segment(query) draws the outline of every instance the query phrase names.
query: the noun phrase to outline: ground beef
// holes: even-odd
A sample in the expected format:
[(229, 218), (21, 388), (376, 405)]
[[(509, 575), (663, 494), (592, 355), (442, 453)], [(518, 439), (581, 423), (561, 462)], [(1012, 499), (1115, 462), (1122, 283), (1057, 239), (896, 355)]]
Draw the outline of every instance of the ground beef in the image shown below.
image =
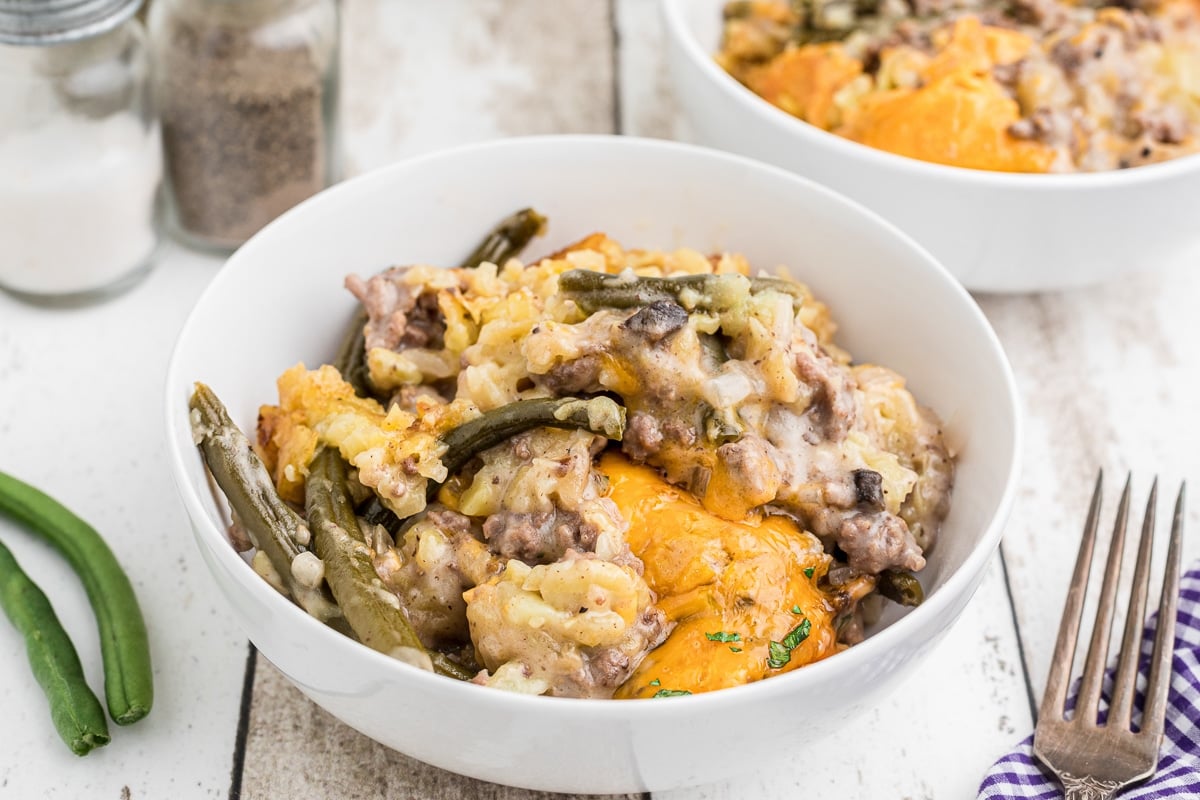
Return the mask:
[(1015, 96), (1021, 68), (1023, 61), (1017, 61), (1012, 63), (995, 65), (992, 70), (992, 78), (1003, 87), (1011, 96)]
[(1183, 111), (1177, 106), (1163, 106), (1158, 108), (1134, 112), (1133, 119), (1140, 131), (1153, 141), (1160, 143), (1177, 144), (1184, 142), (1188, 134), (1189, 123)]
[(438, 304), (436, 293), (429, 292), (420, 295), (415, 305), (408, 315), (403, 334), (396, 349), (417, 348), (440, 349), (444, 346), (445, 321)]
[(505, 558), (516, 558), (530, 565), (547, 564), (560, 560), (568, 550), (594, 552), (598, 532), (596, 528), (584, 522), (578, 513), (556, 509), (550, 511), (528, 512), (501, 511), (488, 517), (483, 526), (484, 537), (493, 553)]
[(1066, 110), (1052, 110), (1043, 108), (1037, 110), (1027, 117), (1021, 119), (1009, 126), (1008, 133), (1019, 139), (1040, 141), (1052, 147), (1061, 147), (1072, 148), (1075, 140), (1075, 126), (1070, 112)]
[(662, 430), (656, 418), (648, 413), (639, 411), (631, 414), (628, 419), (627, 426), (622, 442), (622, 449), (624, 453), (637, 463), (643, 463), (660, 450), (664, 439)]
[(1131, 10), (1135, 10), (1151, 14), (1156, 13), (1161, 8), (1163, 4), (1162, 0), (1119, 0), (1113, 5)]
[(364, 330), (367, 349), (381, 347), (392, 349), (398, 344), (405, 331), (407, 314), (416, 303), (417, 295), (412, 288), (402, 282), (409, 268), (397, 267), (385, 271), (365, 280), (356, 275), (349, 275), (345, 280), (345, 286), (362, 304), (369, 318)]
[(808, 412), (814, 430), (809, 439), (814, 444), (823, 440), (837, 442), (842, 440), (849, 431), (856, 415), (853, 383), (848, 372), (816, 347), (799, 347), (795, 349), (797, 374), (799, 378), (814, 389), (814, 401)]
[(876, 74), (881, 64), (881, 56), (884, 51), (901, 46), (911, 47), (925, 53), (932, 53), (934, 49), (931, 35), (927, 25), (923, 25), (912, 19), (901, 19), (890, 30), (878, 35), (869, 37), (867, 41), (856, 44), (860, 49), (857, 54), (863, 62), (863, 69), (866, 74), (872, 75)]
[(592, 353), (571, 361), (561, 363), (556, 365), (543, 375), (534, 375), (533, 379), (541, 387), (559, 396), (598, 391), (602, 388), (597, 384), (602, 367), (602, 360), (600, 354)]
[(908, 5), (914, 15), (918, 17), (925, 17), (944, 14), (947, 12), (965, 5), (961, 0), (908, 0)]
[(622, 451), (632, 460), (637, 463), (645, 463), (654, 459), (666, 445), (675, 448), (690, 448), (697, 443), (697, 433), (695, 427), (685, 420), (673, 416), (662, 421), (649, 412), (638, 410), (630, 413), (625, 433), (621, 445)]
[[(665, 641), (671, 629), (664, 612), (655, 605), (645, 609), (633, 627), (633, 640), (645, 643), (641, 649), (631, 650), (617, 647), (593, 648), (583, 651), (583, 667), (575, 678), (577, 684), (587, 687), (587, 692), (580, 696), (608, 696), (625, 682), (647, 653)], [(599, 690), (602, 686), (606, 691)]]
[(682, 419), (668, 419), (662, 422), (660, 426), (665, 439), (679, 444), (686, 447), (696, 444), (697, 436), (695, 427)]
[(837, 544), (846, 554), (851, 567), (870, 574), (876, 574), (890, 568), (898, 568), (917, 571), (924, 567), (925, 561), (917, 544), (901, 518), (885, 513), (861, 513), (843, 517), (836, 536)]
[(1071, 18), (1071, 11), (1069, 7), (1057, 0), (1012, 0), (1008, 13), (1018, 22), (1035, 26), (1046, 31), (1055, 30), (1067, 24)]
[(441, 348), (446, 326), (437, 305), (436, 293), (419, 293), (403, 281), (409, 267), (395, 267), (364, 280), (356, 275), (347, 276), (345, 286), (362, 304), (369, 318), (363, 331), (367, 350), (379, 347), (392, 350), (414, 347)]
[(427, 521), (449, 537), (458, 534), (468, 534), (472, 532), (472, 522), (471, 518), (458, 512), (439, 506), (433, 506), (426, 516)]
[(874, 574), (892, 568), (919, 571), (925, 564), (921, 549), (903, 518), (884, 510), (872, 511), (855, 508), (852, 503), (849, 508), (840, 508), (832, 505), (780, 503), (775, 504), (800, 518), (805, 527), (825, 542), (827, 547), (837, 546), (845, 553), (849, 567), (861, 573)]

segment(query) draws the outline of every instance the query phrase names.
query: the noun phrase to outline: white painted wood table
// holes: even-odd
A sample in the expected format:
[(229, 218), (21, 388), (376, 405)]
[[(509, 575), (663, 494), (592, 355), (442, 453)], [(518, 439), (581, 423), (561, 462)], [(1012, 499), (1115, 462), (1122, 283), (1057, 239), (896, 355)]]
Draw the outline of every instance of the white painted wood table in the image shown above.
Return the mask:
[[(249, 647), (201, 566), (167, 472), (161, 400), (164, 371), (172, 341), (189, 308), (220, 264), (168, 244), (150, 278), (126, 295), (84, 310), (30, 308), (0, 294), (0, 467), (44, 487), (103, 531), (133, 578), (151, 631), (158, 698), (153, 714), (136, 726), (116, 729), (112, 745), (80, 760), (58, 742), (14, 630), (0, 623), (0, 797), (7, 798), (409, 798), (532, 798), (544, 795), (469, 781), (416, 762), (367, 740), (310, 703)], [(1031, 698), (1040, 694), (1081, 521), (1095, 469), (1135, 470), (1135, 491), (1143, 497), (1155, 471), (1173, 488), (1183, 477), (1200, 478), (1196, 396), (1200, 393), (1200, 268), (1143, 276), (1071, 293), (978, 298), (1013, 360), (1027, 413), (1021, 488), (1001, 552), (964, 616), (914, 678), (852, 726), (832, 733), (826, 745), (793, 755), (773, 770), (713, 785), (655, 795), (657, 800), (821, 798), (971, 798), (987, 765), (1032, 728)], [(595, 132), (684, 138), (663, 67), (654, 0), (439, 0), (344, 0), (344, 172), (349, 176), (414, 153), (465, 141), (529, 133)], [(98, 648), (90, 610), (74, 578), (52, 553), (0, 520), (0, 534), (47, 592), (80, 650), (93, 686), (100, 686)]]

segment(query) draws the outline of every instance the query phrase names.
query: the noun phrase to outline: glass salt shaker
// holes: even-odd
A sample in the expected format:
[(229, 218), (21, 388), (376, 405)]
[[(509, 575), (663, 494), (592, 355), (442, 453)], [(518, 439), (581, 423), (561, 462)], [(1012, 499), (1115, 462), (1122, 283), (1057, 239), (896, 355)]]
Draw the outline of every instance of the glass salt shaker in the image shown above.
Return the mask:
[(0, 254), (0, 288), (27, 301), (49, 304), (74, 304), (94, 301), (131, 285), (147, 272), (158, 244), (157, 196), (162, 174), (160, 133), (151, 98), (148, 50), (142, 26), (134, 17), (143, 0), (0, 0)]
[(185, 243), (208, 249), (230, 251), (280, 214), (330, 184), (334, 177), (335, 130), (340, 16), (336, 0), (155, 0), (149, 11), (150, 38), (155, 58), (157, 98), (163, 123), (169, 222), (173, 233)]

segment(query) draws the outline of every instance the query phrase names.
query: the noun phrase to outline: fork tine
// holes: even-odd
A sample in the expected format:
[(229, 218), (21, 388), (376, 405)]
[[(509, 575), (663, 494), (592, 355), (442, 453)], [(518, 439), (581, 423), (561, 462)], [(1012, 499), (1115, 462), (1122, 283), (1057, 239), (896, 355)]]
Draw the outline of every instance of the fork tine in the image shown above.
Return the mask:
[(1130, 473), (1122, 494), (1114, 527), (1094, 626), (1082, 676), (1082, 681), (1074, 718), (1086, 724), (1095, 725), (1115, 607), (1116, 593), (1121, 567), (1127, 523), (1131, 477)]
[(1128, 608), (1117, 670), (1115, 674), (1113, 695), (1107, 725), (1125, 730), (1130, 728), (1136, 673), (1141, 650), (1142, 634), (1149, 583), (1150, 563), (1156, 517), (1157, 495), (1157, 478), (1154, 479), (1144, 518)]
[(1157, 628), (1147, 689), (1146, 704), (1141, 730), (1142, 734), (1159, 738), (1163, 732), (1166, 706), (1174, 647), (1174, 636), (1180, 581), (1180, 553), (1183, 528), (1184, 509), (1186, 502), (1186, 482), (1181, 486), (1175, 507), (1158, 614)]
[(1067, 687), (1070, 679), (1097, 529), (1102, 492), (1103, 474), (1102, 469), (1098, 474), (1072, 578), (1069, 586), (1051, 665), (1039, 712), (1039, 718), (1063, 719)]

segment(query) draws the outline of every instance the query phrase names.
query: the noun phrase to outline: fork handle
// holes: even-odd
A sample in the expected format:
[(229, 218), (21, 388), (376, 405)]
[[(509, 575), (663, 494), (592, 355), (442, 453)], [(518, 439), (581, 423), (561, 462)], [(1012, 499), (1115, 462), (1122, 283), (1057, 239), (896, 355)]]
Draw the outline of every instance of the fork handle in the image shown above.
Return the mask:
[(1090, 776), (1082, 776), (1078, 777), (1066, 772), (1058, 774), (1065, 790), (1065, 800), (1111, 800), (1122, 786), (1122, 782), (1101, 780)]

